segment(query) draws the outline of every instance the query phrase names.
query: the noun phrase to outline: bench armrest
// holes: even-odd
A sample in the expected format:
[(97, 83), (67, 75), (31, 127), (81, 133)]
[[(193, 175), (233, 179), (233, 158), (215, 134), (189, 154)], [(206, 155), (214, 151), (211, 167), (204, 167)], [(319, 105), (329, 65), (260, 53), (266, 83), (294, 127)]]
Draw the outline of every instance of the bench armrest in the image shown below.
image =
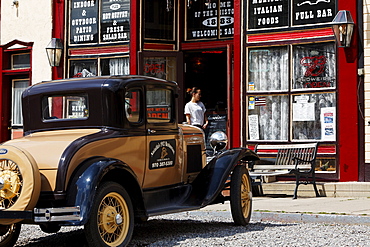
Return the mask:
[(293, 157), (294, 164), (295, 166), (295, 170), (299, 170), (299, 162), (311, 163), (311, 167), (310, 171), (314, 170), (315, 166), (315, 158), (313, 159), (307, 160), (296, 157)]

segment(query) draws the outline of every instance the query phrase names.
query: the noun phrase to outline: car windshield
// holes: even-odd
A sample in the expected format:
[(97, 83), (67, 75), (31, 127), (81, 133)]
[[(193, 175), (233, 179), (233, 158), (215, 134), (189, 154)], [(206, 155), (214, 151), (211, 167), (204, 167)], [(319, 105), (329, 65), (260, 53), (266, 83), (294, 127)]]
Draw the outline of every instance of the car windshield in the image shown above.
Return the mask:
[(55, 96), (47, 96), (43, 97), (42, 102), (42, 116), (44, 121), (52, 120), (69, 119), (84, 119), (88, 118), (89, 114), (87, 95), (59, 95)]

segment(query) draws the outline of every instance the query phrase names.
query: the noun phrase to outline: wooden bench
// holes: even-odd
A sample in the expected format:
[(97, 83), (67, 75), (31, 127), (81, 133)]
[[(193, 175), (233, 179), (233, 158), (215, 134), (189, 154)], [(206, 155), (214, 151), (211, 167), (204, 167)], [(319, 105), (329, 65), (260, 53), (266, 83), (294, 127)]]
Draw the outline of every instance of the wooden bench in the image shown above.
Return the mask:
[[(293, 199), (297, 199), (297, 192), (299, 184), (312, 184), (314, 188), (316, 196), (320, 197), (316, 186), (315, 171), (315, 165), (318, 143), (308, 143), (306, 144), (293, 144), (281, 145), (259, 144), (255, 146), (255, 152), (260, 156), (261, 160), (254, 162), (250, 165), (250, 176), (255, 179), (260, 179), (261, 182), (263, 176), (274, 176), (286, 174), (294, 174), (296, 179), (296, 184), (294, 192)], [(305, 180), (301, 182), (301, 178), (305, 178)]]

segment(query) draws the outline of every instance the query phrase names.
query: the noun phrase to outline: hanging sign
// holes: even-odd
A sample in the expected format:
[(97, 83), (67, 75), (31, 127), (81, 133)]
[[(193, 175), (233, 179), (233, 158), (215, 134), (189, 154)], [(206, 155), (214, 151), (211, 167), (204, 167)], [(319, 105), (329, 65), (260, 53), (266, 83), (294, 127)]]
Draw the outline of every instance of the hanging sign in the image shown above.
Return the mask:
[(98, 7), (99, 3), (95, 0), (87, 1), (75, 0), (71, 1), (70, 11), (71, 15), (70, 20), (70, 44), (77, 44), (98, 43), (98, 25), (99, 21), (98, 14)]
[(129, 14), (130, 6), (130, 2), (127, 0), (102, 0), (101, 22), (101, 26), (100, 37), (101, 42), (108, 42), (125, 41), (129, 41), (129, 35), (130, 25), (129, 20), (130, 16)]

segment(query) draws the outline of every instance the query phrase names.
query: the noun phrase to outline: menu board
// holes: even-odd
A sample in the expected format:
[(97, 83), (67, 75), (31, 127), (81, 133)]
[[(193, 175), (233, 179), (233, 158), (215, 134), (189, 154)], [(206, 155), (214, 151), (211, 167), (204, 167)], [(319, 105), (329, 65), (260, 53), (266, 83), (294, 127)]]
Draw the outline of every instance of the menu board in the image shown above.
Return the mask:
[(70, 17), (70, 44), (79, 44), (98, 43), (98, 21), (99, 23), (98, 14), (98, 6), (99, 4), (97, 0), (86, 1), (76, 0), (71, 0)]
[(213, 39), (221, 37), (233, 37), (234, 33), (234, 4), (233, 0), (227, 1), (206, 2), (202, 1), (191, 1), (188, 7), (187, 12), (187, 40), (202, 39)]
[(125, 41), (129, 40), (129, 35), (130, 25), (129, 20), (130, 0), (102, 0), (101, 21), (101, 27), (100, 36), (101, 42), (108, 42)]
[(279, 0), (275, 1), (271, 0), (249, 0), (249, 4), (248, 29), (255, 29), (277, 27), (281, 27), (288, 26), (289, 16), (289, 9), (288, 4), (289, 4), (288, 0)]
[(310, 24), (330, 22), (333, 20), (335, 13), (335, 0), (293, 0), (293, 25), (299, 25)]
[(208, 125), (206, 129), (205, 128), (206, 144), (207, 148), (211, 148), (209, 142), (211, 135), (217, 131), (221, 131), (225, 133), (226, 133), (227, 119), (227, 115), (225, 114), (212, 114), (207, 116), (208, 121)]

